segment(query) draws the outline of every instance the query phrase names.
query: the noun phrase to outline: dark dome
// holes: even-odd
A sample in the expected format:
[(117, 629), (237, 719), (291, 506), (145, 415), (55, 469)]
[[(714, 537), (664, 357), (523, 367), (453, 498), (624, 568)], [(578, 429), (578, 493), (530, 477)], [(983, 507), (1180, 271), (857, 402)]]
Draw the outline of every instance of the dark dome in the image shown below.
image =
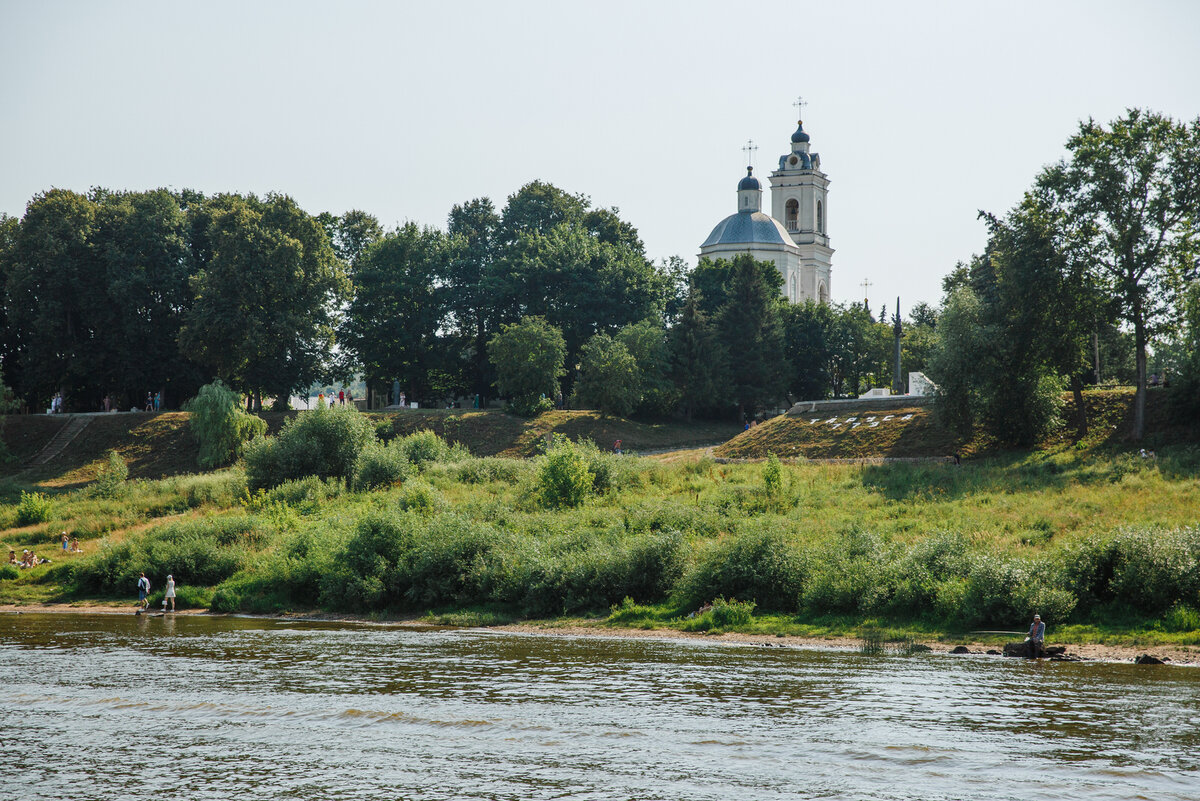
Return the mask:
[(747, 176), (742, 179), (741, 180), (738, 185), (738, 191), (747, 190), (760, 190), (761, 186), (759, 181), (752, 174), (753, 167), (747, 167)]
[(802, 125), (802, 121), (798, 121), (798, 127), (791, 137), (791, 141), (795, 143), (810, 142), (810, 136), (804, 132)]

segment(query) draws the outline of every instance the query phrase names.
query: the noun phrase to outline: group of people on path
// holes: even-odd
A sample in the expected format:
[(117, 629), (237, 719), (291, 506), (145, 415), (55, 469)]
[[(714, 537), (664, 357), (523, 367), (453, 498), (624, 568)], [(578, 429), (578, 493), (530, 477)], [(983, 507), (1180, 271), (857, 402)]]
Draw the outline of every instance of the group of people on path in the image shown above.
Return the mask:
[(348, 403), (353, 406), (354, 402), (353, 393), (343, 390), (339, 390), (336, 397), (332, 394), (332, 390), (328, 396), (322, 391), (318, 394), (317, 401), (318, 408), (326, 407), (326, 399), (328, 399), (328, 405), (331, 409), (335, 405), (340, 405), (344, 406)]
[[(142, 571), (137, 582), (138, 598), (138, 612), (147, 611), (149, 604), (149, 597), (151, 590), (151, 582)], [(175, 612), (176, 599), (176, 585), (172, 575), (167, 575), (166, 588), (162, 606), (164, 612), (168, 611)]]

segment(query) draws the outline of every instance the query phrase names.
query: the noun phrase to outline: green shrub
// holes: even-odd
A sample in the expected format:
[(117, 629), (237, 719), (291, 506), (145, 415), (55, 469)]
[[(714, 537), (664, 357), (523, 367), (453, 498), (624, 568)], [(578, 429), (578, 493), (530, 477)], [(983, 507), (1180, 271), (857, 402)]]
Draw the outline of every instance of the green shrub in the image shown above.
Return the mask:
[(270, 490), (258, 492), (247, 506), (252, 511), (264, 510), (274, 504), (297, 508), (301, 513), (309, 514), (316, 513), (331, 500), (339, 497), (345, 492), (345, 484), (338, 478), (321, 479), (315, 476), (308, 476), (304, 478), (286, 481)]
[(123, 496), (125, 493), (129, 470), (126, 462), (116, 450), (110, 449), (107, 453), (105, 464), (98, 471), (96, 480), (93, 485), (93, 490), (98, 497), (113, 499)]
[(860, 612), (867, 613), (879, 611), (891, 596), (892, 588), (888, 569), (892, 555), (886, 543), (873, 534), (852, 530), (826, 541), (812, 557), (802, 596), (803, 607), (816, 615), (843, 612)]
[(754, 601), (762, 608), (784, 611), (795, 611), (808, 571), (805, 555), (796, 543), (781, 533), (769, 529), (739, 534), (708, 547), (680, 581), (681, 601), (690, 606), (705, 603), (716, 597), (739, 597)]
[(523, 395), (509, 399), (504, 406), (504, 412), (526, 418), (535, 417), (542, 413), (554, 410), (555, 406), (552, 400), (544, 396)]
[(587, 456), (584, 448), (564, 438), (557, 438), (542, 459), (537, 476), (537, 494), (542, 505), (551, 508), (571, 507), (581, 505), (593, 491), (594, 475), (589, 468)]
[(458, 462), (469, 458), (469, 452), (461, 445), (451, 445), (430, 430), (422, 430), (401, 438), (397, 444), (406, 457), (418, 470), (422, 471), (432, 464)]
[(406, 483), (401, 490), (397, 498), (397, 507), (402, 511), (412, 511), (425, 515), (429, 515), (439, 510), (443, 503), (442, 495), (433, 487), (423, 481), (415, 480)]
[(265, 421), (242, 410), (240, 404), (240, 395), (226, 386), (218, 379), (212, 383), (201, 387), (196, 396), (184, 404), (183, 409), (190, 413), (189, 426), (199, 445), (198, 461), (202, 467), (213, 468), (228, 464), (236, 459), (245, 443), (265, 434), (267, 429)]
[(661, 599), (682, 576), (684, 560), (684, 538), (677, 533), (671, 532), (658, 535), (620, 538), (585, 539), (578, 547), (570, 547), (555, 551), (540, 549), (527, 551), (520, 559), (509, 594), (497, 600), (516, 600), (529, 614), (557, 614), (604, 609), (627, 595), (645, 601)]
[(702, 631), (724, 629), (748, 625), (751, 621), (756, 604), (752, 602), (743, 602), (719, 596), (711, 601), (712, 608), (697, 616), (686, 621), (682, 627), (685, 631)]
[(460, 606), (483, 603), (490, 600), (504, 581), (505, 553), (509, 538), (497, 530), (457, 515), (443, 515), (430, 522), (427, 526), (413, 530), (410, 553), (398, 564), (393, 584), (399, 597), (395, 599), (410, 607), (425, 608), (447, 605)]
[(778, 498), (783, 492), (782, 467), (779, 459), (773, 453), (769, 453), (767, 461), (763, 469), (762, 475), (764, 494), (771, 499)]
[(20, 527), (50, 521), (54, 505), (51, 499), (37, 492), (22, 492), (18, 503), (15, 524)]
[(116, 543), (102, 543), (99, 551), (70, 564), (70, 580), (76, 591), (107, 594), (125, 594), (134, 591), (139, 573), (144, 571), (156, 586), (163, 585), (168, 574), (173, 574), (180, 583), (210, 586), (218, 584), (235, 573), (248, 562), (250, 549), (262, 543), (263, 532), (255, 519), (246, 515), (182, 521), (157, 528)]
[(1088, 610), (1113, 602), (1152, 615), (1163, 615), (1177, 603), (1194, 604), (1200, 602), (1200, 528), (1184, 528), (1177, 531), (1127, 530), (1105, 539), (1094, 539), (1065, 547), (1058, 555), (1059, 568), (1064, 577), (1064, 584), (1079, 598), (1081, 609)]
[(9, 564), (0, 565), (0, 580), (17, 579), (20, 575), (19, 569)]
[(248, 487), (251, 491), (273, 487), (287, 480), (308, 476), (352, 478), (359, 455), (374, 439), (374, 431), (368, 419), (351, 406), (336, 406), (332, 408), (321, 408), (301, 413), (286, 422), (278, 437), (255, 439), (245, 450)]
[(397, 436), (393, 422), (390, 418), (377, 421), (374, 425), (374, 431), (377, 441), (383, 444), (388, 444)]
[(375, 443), (368, 445), (360, 454), (355, 467), (353, 484), (356, 490), (362, 491), (393, 486), (401, 483), (412, 477), (415, 471), (400, 440), (394, 440), (386, 445)]
[(1176, 604), (1165, 615), (1162, 622), (1162, 629), (1169, 632), (1187, 632), (1200, 631), (1200, 612), (1195, 607), (1182, 604)]
[(455, 472), (455, 476), (459, 481), (470, 484), (501, 482), (509, 484), (516, 484), (528, 473), (529, 463), (523, 460), (494, 457), (485, 458), (471, 458), (461, 463)]

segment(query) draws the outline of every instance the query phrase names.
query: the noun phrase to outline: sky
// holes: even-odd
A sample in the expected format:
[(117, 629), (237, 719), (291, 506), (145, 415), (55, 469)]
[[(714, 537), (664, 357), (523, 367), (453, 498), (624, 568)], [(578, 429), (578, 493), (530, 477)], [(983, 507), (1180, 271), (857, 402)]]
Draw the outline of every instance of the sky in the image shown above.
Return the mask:
[(77, 2), (0, 0), (0, 212), (19, 217), (31, 197), (50, 188), (173, 189), (289, 194), (311, 213), (364, 209), (389, 228), (407, 221), (444, 228), (452, 205), (486, 195), (499, 206), (522, 185), (539, 178), (619, 212), (638, 229), (653, 260), (679, 255), (694, 265), (700, 244), (719, 221), (736, 210), (736, 183), (744, 174), (746, 140), (755, 140), (760, 176), (788, 149), (802, 95), (805, 127), (831, 181), (827, 219), (833, 254), (832, 296), (835, 301), (870, 299), (872, 305), (940, 301), (942, 276), (984, 246), (979, 210), (1001, 213), (1015, 205), (1043, 167), (1064, 157), (1066, 141), (1089, 116), (1106, 123), (1135, 106), (1190, 120), (1200, 115), (1200, 3), (1192, 2), (792, 2), (297, 2)]

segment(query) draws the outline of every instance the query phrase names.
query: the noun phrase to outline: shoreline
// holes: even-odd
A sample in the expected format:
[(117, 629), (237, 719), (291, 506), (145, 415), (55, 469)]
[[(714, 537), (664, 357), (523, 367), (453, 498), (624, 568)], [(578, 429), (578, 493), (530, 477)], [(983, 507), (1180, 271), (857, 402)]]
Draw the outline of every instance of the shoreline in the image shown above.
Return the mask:
[[(857, 651), (863, 642), (860, 638), (845, 636), (810, 637), (803, 636), (732, 632), (716, 634), (661, 628), (649, 629), (609, 626), (599, 621), (591, 624), (579, 622), (562, 623), (532, 622), (502, 624), (490, 626), (455, 626), (429, 622), (417, 616), (397, 616), (377, 619), (358, 614), (317, 612), (287, 612), (276, 614), (240, 614), (212, 613), (205, 609), (183, 609), (171, 614), (187, 616), (224, 617), (381, 625), (414, 628), (435, 628), (489, 631), (542, 636), (636, 639), (681, 640), (703, 643), (733, 643), (754, 646), (817, 650)], [(1129, 664), (1145, 653), (1163, 660), (1169, 665), (1200, 667), (1200, 646), (1163, 645), (1159, 646), (1134, 646), (1053, 641), (1047, 645), (1065, 645), (1067, 655), (1084, 661)], [(68, 603), (51, 604), (0, 604), (0, 614), (79, 614), (128, 615), (134, 613), (134, 605)], [(950, 655), (955, 648), (966, 647), (969, 655), (985, 656), (989, 650), (1000, 651), (1004, 645), (966, 639), (951, 643), (926, 638), (913, 641), (929, 649), (930, 653)]]

